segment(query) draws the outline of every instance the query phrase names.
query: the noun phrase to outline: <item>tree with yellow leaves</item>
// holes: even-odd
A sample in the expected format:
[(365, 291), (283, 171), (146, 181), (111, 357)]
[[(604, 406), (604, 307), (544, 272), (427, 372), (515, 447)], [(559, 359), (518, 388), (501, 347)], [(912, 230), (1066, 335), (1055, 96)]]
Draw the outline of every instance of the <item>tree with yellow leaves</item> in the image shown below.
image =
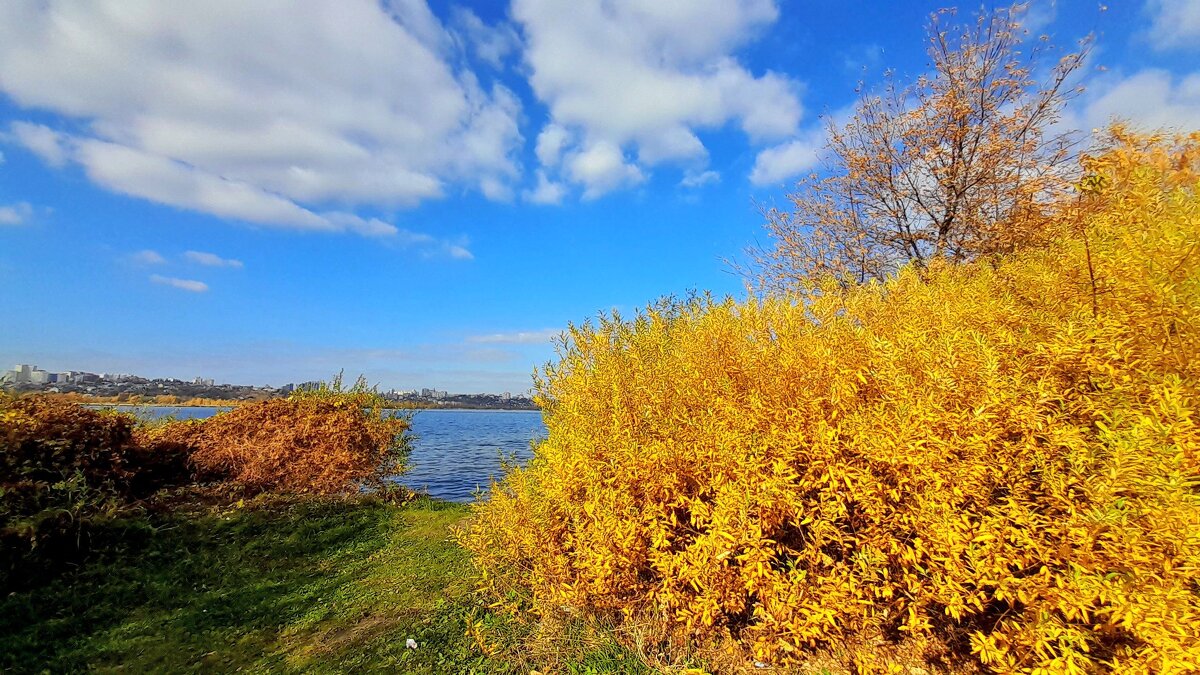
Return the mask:
[(763, 289), (785, 289), (831, 273), (845, 284), (887, 278), (908, 262), (923, 267), (936, 258), (962, 262), (989, 253), (1008, 251), (1037, 237), (1046, 206), (1059, 198), (1068, 187), (1068, 168), (1073, 166), (1073, 135), (1054, 129), (1066, 101), (1075, 93), (1070, 81), (1082, 64), (1087, 44), (1047, 65), (1056, 50), (1045, 36), (1029, 44), (1020, 22), (1025, 7), (1015, 6), (981, 14), (968, 26), (943, 26), (954, 12), (946, 9), (933, 15), (929, 31), (930, 73), (903, 87), (888, 72), (883, 94), (862, 93), (852, 118), (843, 126), (829, 122), (829, 173), (807, 177), (790, 196), (791, 210), (769, 210), (767, 227), (775, 246), (752, 250), (755, 282)]

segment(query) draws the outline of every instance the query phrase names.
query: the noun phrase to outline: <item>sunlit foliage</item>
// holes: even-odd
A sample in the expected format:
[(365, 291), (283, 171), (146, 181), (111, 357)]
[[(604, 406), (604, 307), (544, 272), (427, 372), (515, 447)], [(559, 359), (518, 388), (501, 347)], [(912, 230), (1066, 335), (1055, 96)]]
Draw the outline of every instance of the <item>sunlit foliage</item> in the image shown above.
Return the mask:
[[(998, 672), (1079, 673), (1109, 668), (1122, 672), (1200, 672), (1200, 435), (1196, 411), (1200, 370), (1200, 134), (1178, 139), (1137, 137), (1115, 128), (1110, 150), (1082, 160), (1085, 177), (1047, 225), (1044, 245), (977, 262), (904, 267), (893, 279), (846, 287), (836, 278), (816, 279), (792, 295), (741, 302), (703, 299), (660, 303), (628, 320), (615, 315), (573, 329), (537, 383), (549, 433), (530, 464), (499, 483), (462, 535), (498, 605), (534, 619), (568, 613), (627, 622), (656, 620), (700, 644), (731, 644), (768, 663), (799, 661), (818, 649), (873, 640), (914, 645), (927, 656), (972, 663)], [(860, 671), (890, 667), (883, 647), (847, 656)]]
[(849, 120), (829, 120), (827, 152), (828, 172), (803, 179), (789, 198), (792, 207), (767, 212), (767, 227), (773, 245), (754, 252), (753, 283), (769, 290), (791, 287), (814, 275), (833, 274), (846, 284), (886, 278), (905, 264), (925, 265), (937, 260), (962, 261), (1029, 242), (1044, 222), (1045, 210), (1068, 190), (1074, 136), (1055, 127), (1066, 101), (1075, 93), (1069, 80), (1082, 64), (1088, 43), (1077, 53), (1056, 54), (1049, 40), (1032, 40), (1021, 24), (1023, 5), (981, 13), (971, 25), (947, 25), (952, 9), (935, 14), (927, 34), (931, 73), (905, 86), (889, 71), (882, 93), (864, 90)]
[(369, 483), (380, 487), (384, 478), (403, 473), (410, 448), (406, 434), (409, 427), (408, 418), (387, 409), (387, 402), (361, 379), (352, 387), (342, 387), (340, 376), (331, 383), (314, 389), (297, 390), (290, 397), (243, 404), (202, 421), (181, 421), (146, 430), (147, 442), (169, 447), (180, 446), (188, 448), (192, 462), (203, 478), (227, 479), (246, 488), (291, 493), (340, 493)]

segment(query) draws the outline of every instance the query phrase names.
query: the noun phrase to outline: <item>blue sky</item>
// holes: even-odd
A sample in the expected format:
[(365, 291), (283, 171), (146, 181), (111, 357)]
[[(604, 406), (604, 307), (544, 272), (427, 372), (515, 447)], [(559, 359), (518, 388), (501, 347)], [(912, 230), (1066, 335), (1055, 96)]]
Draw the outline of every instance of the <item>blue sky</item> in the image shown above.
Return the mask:
[[(924, 29), (929, 13), (945, 3), (739, 0), (517, 0), (476, 4), (420, 0), (207, 1), (113, 0), (6, 0), (0, 11), (0, 364), (34, 363), (51, 370), (87, 370), (275, 385), (360, 371), (385, 388), (435, 387), (457, 392), (528, 390), (533, 368), (554, 357), (551, 337), (567, 325), (615, 308), (628, 313), (660, 296), (702, 289), (738, 296), (743, 285), (724, 262), (763, 238), (761, 206), (785, 203), (789, 184), (817, 166), (823, 140), (822, 115), (839, 115), (854, 103), (856, 82), (878, 83), (885, 67), (907, 80), (925, 71)], [(1091, 130), (1117, 114), (1144, 126), (1200, 127), (1200, 0), (1095, 1), (1034, 2), (1025, 23), (1067, 49), (1089, 31), (1097, 36), (1082, 95), (1071, 104), (1065, 123)]]

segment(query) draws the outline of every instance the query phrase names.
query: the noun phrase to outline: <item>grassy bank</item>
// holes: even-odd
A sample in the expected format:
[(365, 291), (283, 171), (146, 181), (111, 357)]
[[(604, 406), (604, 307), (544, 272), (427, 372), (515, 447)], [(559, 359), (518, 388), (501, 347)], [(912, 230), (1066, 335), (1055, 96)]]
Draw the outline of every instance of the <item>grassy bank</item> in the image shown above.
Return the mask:
[[(0, 598), (0, 672), (71, 672), (85, 670), (139, 672), (179, 672), (183, 671), (481, 673), (527, 672), (534, 665), (501, 649), (487, 657), (471, 635), (472, 627), (490, 625), (493, 638), (509, 630), (474, 597), (468, 554), (451, 541), (449, 529), (468, 515), (464, 506), (422, 499), (404, 506), (373, 499), (266, 500), (238, 507), (178, 506), (170, 513), (123, 519), (105, 528), (102, 544), (77, 568), (46, 583)], [(639, 672), (635, 659), (612, 646), (600, 644), (562, 666), (567, 673)], [(416, 650), (404, 646), (410, 637), (419, 643)]]

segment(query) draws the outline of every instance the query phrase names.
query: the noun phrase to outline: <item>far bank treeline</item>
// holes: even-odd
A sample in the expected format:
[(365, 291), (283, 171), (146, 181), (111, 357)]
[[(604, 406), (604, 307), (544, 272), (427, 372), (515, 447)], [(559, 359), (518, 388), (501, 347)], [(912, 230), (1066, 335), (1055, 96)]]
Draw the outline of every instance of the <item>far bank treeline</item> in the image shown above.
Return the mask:
[(409, 418), (386, 409), (380, 396), (360, 386), (343, 389), (337, 380), (333, 386), (243, 405), (204, 420), (143, 421), (115, 410), (96, 410), (46, 395), (0, 396), (0, 560), (0, 587), (19, 582), (25, 574), (71, 561), (86, 552), (90, 533), (105, 522), (142, 508), (146, 499), (160, 499), (172, 491), (197, 494), (212, 492), (227, 500), (265, 493), (326, 495), (357, 492), (365, 487), (387, 492), (386, 477), (404, 473), (409, 450)]
[[(286, 396), (264, 397), (250, 400), (177, 396), (169, 394), (151, 395), (125, 394), (106, 396), (85, 394), (76, 392), (44, 393), (47, 398), (85, 405), (187, 407), (233, 407), (275, 398), (286, 398)], [(466, 409), (538, 410), (531, 399), (521, 396), (504, 399), (495, 395), (481, 394), (456, 394), (437, 400), (388, 398), (381, 396), (378, 403), (379, 408), (397, 410), (418, 410), (451, 408)]]

